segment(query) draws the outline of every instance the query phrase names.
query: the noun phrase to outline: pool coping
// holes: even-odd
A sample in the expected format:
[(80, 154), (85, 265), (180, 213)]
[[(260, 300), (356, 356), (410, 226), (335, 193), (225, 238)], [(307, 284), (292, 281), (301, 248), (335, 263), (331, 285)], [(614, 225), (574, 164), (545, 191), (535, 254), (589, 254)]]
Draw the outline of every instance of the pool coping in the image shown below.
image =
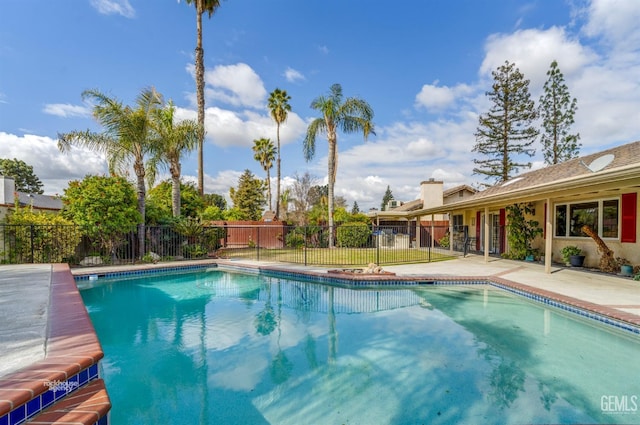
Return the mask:
[[(0, 378), (0, 421), (6, 420), (11, 424), (24, 422), (32, 418), (68, 395), (90, 383), (99, 380), (99, 372), (98, 363), (104, 356), (102, 348), (73, 277), (67, 264), (52, 264), (44, 358), (13, 372), (7, 373)], [(18, 419), (23, 416), (23, 420)]]

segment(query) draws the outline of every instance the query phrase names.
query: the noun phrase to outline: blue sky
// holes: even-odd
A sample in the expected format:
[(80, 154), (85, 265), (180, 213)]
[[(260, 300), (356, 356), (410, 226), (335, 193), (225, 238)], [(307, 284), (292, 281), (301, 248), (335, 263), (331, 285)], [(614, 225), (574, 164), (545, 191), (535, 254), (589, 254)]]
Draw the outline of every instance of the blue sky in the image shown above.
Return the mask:
[[(320, 116), (308, 106), (315, 97), (327, 93), (333, 83), (341, 83), (345, 96), (357, 96), (372, 104), (377, 134), (364, 141), (361, 135), (338, 135), (339, 160), (336, 193), (364, 209), (378, 207), (388, 184), (397, 200), (408, 201), (419, 197), (419, 183), (430, 178), (443, 179), (445, 187), (482, 182), (481, 176), (472, 175), (474, 136), (479, 116), (490, 108), (484, 92), (491, 88), (491, 72), (506, 61), (514, 62), (529, 80), (533, 99), (538, 102), (550, 62), (557, 59), (571, 94), (579, 100), (574, 131), (580, 132), (584, 154), (640, 139), (640, 2), (635, 0), (441, 1), (407, 0), (394, 3), (358, 0), (223, 0), (220, 10), (203, 21), (206, 75), (206, 100), (205, 191), (226, 195), (247, 167), (258, 176), (265, 177), (251, 150), (254, 138), (275, 137), (275, 127), (266, 107), (268, 94), (277, 87), (288, 91), (293, 112), (281, 130), (283, 186), (290, 185), (295, 174), (311, 173), (320, 185), (326, 182), (326, 138), (319, 137), (315, 159), (305, 163), (301, 146), (309, 120)], [(195, 118), (195, 82), (193, 74), (196, 11), (182, 0), (107, 0), (43, 1), (3, 0), (0, 4), (0, 157), (17, 158), (30, 163), (50, 194), (62, 193), (69, 180), (107, 172), (104, 158), (77, 149), (66, 155), (56, 149), (57, 132), (98, 128), (90, 115), (91, 105), (82, 102), (81, 91), (95, 88), (131, 104), (144, 87), (153, 86), (179, 107), (179, 117)], [(183, 177), (195, 180), (197, 170), (195, 152), (183, 161)], [(539, 147), (533, 167), (543, 166)]]

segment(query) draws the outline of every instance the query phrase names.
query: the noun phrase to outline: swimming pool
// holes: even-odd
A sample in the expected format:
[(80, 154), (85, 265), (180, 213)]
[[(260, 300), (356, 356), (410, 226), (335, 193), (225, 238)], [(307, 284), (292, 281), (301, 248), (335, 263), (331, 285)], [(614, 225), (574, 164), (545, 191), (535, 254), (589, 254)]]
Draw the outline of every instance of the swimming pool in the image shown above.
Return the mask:
[(198, 424), (446, 424), (469, 423), (515, 424), (530, 423), (639, 423), (640, 338), (485, 285), (463, 286), (415, 286), (405, 289), (352, 289), (294, 280), (210, 269), (185, 273), (163, 273), (132, 278), (100, 279), (81, 292), (104, 350), (103, 372), (112, 402), (112, 424)]

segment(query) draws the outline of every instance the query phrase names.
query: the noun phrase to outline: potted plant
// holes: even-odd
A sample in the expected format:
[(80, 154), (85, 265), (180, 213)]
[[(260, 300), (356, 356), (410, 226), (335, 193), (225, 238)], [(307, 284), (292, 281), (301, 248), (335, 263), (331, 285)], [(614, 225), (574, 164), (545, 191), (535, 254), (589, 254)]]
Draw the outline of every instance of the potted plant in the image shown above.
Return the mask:
[(582, 250), (574, 245), (569, 245), (561, 248), (561, 253), (564, 261), (566, 265), (570, 265), (574, 267), (582, 267), (585, 259), (585, 255), (582, 255)]
[(616, 261), (619, 266), (620, 270), (620, 274), (624, 276), (629, 276), (629, 277), (633, 276), (633, 265), (630, 264), (628, 260), (622, 257), (618, 257), (617, 256)]

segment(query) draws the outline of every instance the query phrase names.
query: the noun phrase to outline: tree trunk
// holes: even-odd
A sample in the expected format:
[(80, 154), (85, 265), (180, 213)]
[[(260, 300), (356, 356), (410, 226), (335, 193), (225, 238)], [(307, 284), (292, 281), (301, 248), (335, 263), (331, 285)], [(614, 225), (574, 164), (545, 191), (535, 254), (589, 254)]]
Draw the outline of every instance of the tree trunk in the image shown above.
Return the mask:
[(138, 225), (138, 258), (142, 258), (145, 254), (145, 197), (146, 193), (144, 164), (140, 162), (136, 162), (134, 165), (134, 169), (137, 179), (137, 196), (138, 210), (141, 216), (141, 221)]
[(200, 127), (200, 133), (198, 136), (198, 190), (201, 196), (204, 194), (203, 180), (203, 148), (205, 131), (204, 120), (205, 122), (204, 109), (205, 105), (204, 92), (205, 81), (204, 80), (204, 53), (202, 43), (202, 14), (204, 13), (203, 0), (196, 0), (197, 30), (197, 46), (195, 50), (195, 72), (197, 92), (198, 123)]
[[(280, 144), (280, 134), (279, 130), (280, 128), (280, 124), (281, 123), (277, 122), (277, 179), (276, 203), (275, 213), (276, 215), (276, 219), (278, 219), (280, 215), (280, 194), (281, 186), (280, 188), (281, 171), (281, 167)], [(271, 209), (271, 202), (270, 207)]]
[(268, 167), (267, 169), (267, 183), (268, 195), (268, 199), (269, 211), (273, 211), (272, 208), (272, 196), (271, 192), (270, 175), (270, 171)]
[(329, 248), (334, 248), (334, 222), (333, 218), (334, 208), (334, 188), (337, 169), (337, 142), (335, 133), (333, 133), (328, 136), (329, 147), (328, 158), (328, 214), (329, 236)]
[(180, 183), (181, 168), (179, 163), (171, 166), (172, 186), (172, 209), (173, 217), (179, 217), (181, 214), (181, 200), (180, 196), (181, 192)]

